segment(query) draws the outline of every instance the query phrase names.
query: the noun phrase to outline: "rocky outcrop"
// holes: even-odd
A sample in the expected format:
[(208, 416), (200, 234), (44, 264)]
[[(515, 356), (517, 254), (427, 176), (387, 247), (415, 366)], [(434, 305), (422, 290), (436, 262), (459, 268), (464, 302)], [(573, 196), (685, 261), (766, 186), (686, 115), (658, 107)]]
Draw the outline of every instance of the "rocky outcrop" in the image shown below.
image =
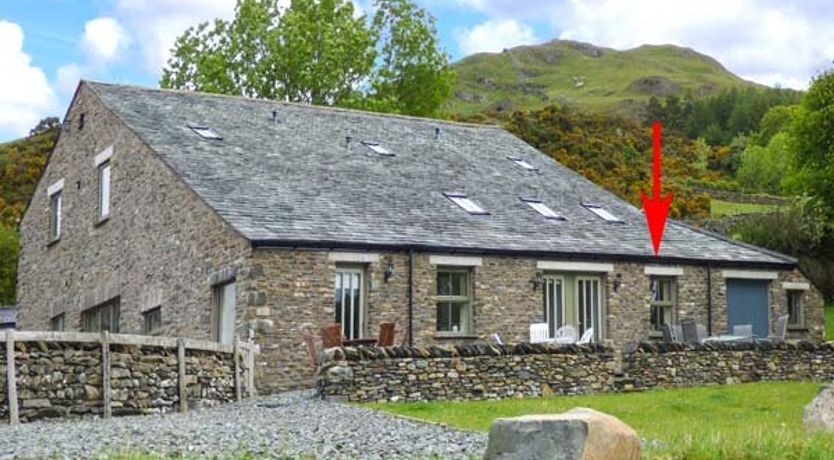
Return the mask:
[(636, 460), (640, 458), (640, 442), (635, 430), (615, 417), (587, 408), (575, 408), (562, 414), (529, 415), (512, 418), (499, 418), (493, 422), (490, 429), (488, 446), (484, 458), (488, 460), (518, 460), (541, 459), (588, 460)]
[(806, 432), (810, 433), (819, 432), (830, 432), (834, 431), (834, 386), (829, 385), (822, 388), (815, 398), (805, 407), (803, 415), (803, 424)]

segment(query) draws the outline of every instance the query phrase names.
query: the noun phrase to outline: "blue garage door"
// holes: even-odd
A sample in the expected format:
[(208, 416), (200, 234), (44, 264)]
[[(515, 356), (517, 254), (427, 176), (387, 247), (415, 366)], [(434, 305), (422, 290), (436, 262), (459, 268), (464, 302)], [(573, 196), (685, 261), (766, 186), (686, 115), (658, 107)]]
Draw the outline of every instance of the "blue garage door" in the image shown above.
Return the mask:
[(732, 333), (734, 325), (752, 324), (754, 334), (758, 337), (768, 337), (768, 293), (769, 281), (738, 279), (727, 279), (727, 288), (728, 326), (728, 333)]

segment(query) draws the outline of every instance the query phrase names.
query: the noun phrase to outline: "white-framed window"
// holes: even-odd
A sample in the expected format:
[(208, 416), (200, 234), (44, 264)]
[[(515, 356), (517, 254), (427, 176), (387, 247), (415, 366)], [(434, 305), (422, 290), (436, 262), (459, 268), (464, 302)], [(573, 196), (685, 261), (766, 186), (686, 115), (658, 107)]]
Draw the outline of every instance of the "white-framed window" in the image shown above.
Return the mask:
[(234, 341), (235, 329), (236, 303), (236, 284), (234, 280), (213, 286), (213, 295), (214, 303), (213, 307), (212, 336), (214, 340), (222, 344), (230, 344)]
[(554, 211), (540, 200), (536, 198), (521, 198), (521, 200), (540, 214), (548, 219), (561, 220), (567, 220), (564, 216)]
[(161, 332), (162, 320), (162, 314), (161, 305), (143, 312), (144, 330), (145, 335), (156, 335)]
[(805, 323), (804, 312), (802, 301), (803, 290), (788, 290), (787, 293), (788, 319), (788, 326), (793, 327), (804, 327)]
[(82, 332), (100, 332), (106, 330), (115, 333), (119, 333), (120, 307), (120, 297), (115, 298), (100, 305), (99, 305), (86, 310), (81, 313), (81, 328)]
[(384, 156), (395, 156), (393, 153), (376, 141), (362, 141), (362, 144), (379, 155)]
[(587, 203), (582, 206), (590, 211), (607, 222), (617, 223), (621, 223), (625, 222), (619, 218), (600, 205), (596, 204), (587, 204)]
[(471, 271), (467, 268), (440, 267), (437, 271), (437, 287), (436, 308), (437, 312), (436, 327), (437, 332), (458, 333), (468, 333), (470, 329), (471, 315), (471, 284), (470, 277)]
[(341, 324), (343, 336), (349, 340), (363, 337), (364, 327), (364, 270), (360, 268), (353, 268), (337, 267), (334, 286), (335, 310), (335, 322)]
[(65, 314), (61, 313), (52, 317), (50, 320), (50, 330), (55, 331), (65, 331)]
[(209, 140), (223, 140), (223, 137), (215, 133), (210, 127), (204, 126), (196, 126), (192, 125), (188, 127), (202, 138)]
[(111, 164), (109, 160), (107, 160), (98, 165), (98, 216), (99, 220), (104, 220), (109, 217), (110, 209), (111, 183)]
[(675, 279), (670, 277), (653, 276), (650, 281), (651, 285), (650, 319), (651, 331), (657, 334), (662, 333), (662, 325), (667, 324), (671, 325), (674, 323), (675, 301)]
[(49, 196), (50, 202), (49, 206), (50, 210), (49, 231), (50, 241), (56, 241), (60, 239), (62, 227), (62, 190), (57, 190)]
[(450, 192), (443, 194), (457, 205), (469, 213), (475, 215), (485, 215), (489, 214), (486, 210), (472, 200), (464, 193)]
[(519, 157), (508, 157), (509, 161), (510, 160), (518, 166), (519, 166), (526, 170), (536, 170), (538, 169), (524, 159)]

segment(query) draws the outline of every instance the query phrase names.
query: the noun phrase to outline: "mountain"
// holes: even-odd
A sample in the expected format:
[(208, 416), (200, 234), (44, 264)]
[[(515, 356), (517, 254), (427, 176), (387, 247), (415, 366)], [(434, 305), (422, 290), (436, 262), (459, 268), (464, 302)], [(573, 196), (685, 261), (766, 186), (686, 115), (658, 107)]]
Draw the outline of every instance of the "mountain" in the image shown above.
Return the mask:
[(458, 74), (458, 78), (453, 99), (448, 104), (449, 112), (466, 115), (487, 110), (503, 112), (521, 109), (532, 109), (551, 104), (567, 104), (594, 111), (601, 111), (634, 117), (640, 115), (646, 100), (653, 96), (664, 97), (669, 94), (703, 96), (734, 87), (757, 86), (730, 72), (714, 59), (691, 49), (670, 45), (646, 45), (623, 51), (572, 41), (554, 40), (543, 44), (511, 48), (499, 53), (481, 53), (469, 56), (453, 64)]

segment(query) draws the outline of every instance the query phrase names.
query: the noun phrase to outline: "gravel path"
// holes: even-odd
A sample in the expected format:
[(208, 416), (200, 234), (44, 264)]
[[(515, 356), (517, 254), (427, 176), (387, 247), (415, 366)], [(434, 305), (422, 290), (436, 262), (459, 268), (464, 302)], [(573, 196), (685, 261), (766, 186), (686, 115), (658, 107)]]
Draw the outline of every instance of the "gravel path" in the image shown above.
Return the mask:
[(486, 434), (453, 430), (442, 426), (416, 422), (368, 409), (318, 400), (309, 390), (265, 397), (189, 413), (115, 418), (109, 421), (91, 420), (28, 423), (12, 427), (0, 425), (0, 459), (15, 458), (35, 459), (52, 458), (93, 458), (109, 453), (144, 452), (177, 456), (223, 458), (249, 453), (259, 458), (278, 458), (295, 457), (329, 459), (358, 458), (365, 459), (398, 458), (480, 458), (486, 446)]

